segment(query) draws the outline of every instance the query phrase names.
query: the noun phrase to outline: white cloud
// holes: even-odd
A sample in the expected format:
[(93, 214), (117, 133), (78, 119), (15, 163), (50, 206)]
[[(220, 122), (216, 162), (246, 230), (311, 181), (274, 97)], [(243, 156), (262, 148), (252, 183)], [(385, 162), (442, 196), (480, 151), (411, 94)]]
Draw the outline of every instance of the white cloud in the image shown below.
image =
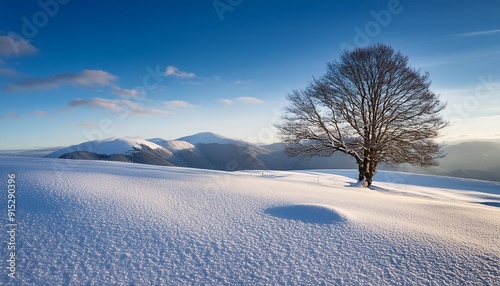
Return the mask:
[(87, 100), (79, 98), (73, 100), (68, 103), (68, 107), (97, 107), (109, 110), (119, 112), (117, 111), (123, 110), (122, 109), (117, 102), (121, 101), (119, 100), (113, 100), (94, 97), (96, 98), (89, 99)]
[(251, 83), (251, 80), (249, 79), (245, 79), (247, 80), (237, 80), (232, 84), (237, 85), (247, 85)]
[(137, 98), (142, 96), (145, 94), (141, 91), (136, 89), (130, 89), (120, 88), (120, 87), (115, 85), (113, 88), (113, 93), (118, 96), (122, 98)]
[(34, 114), (40, 117), (44, 117), (48, 115), (47, 112), (40, 110), (36, 111), (35, 110)]
[(20, 72), (13, 69), (7, 68), (0, 68), (0, 76), (4, 77), (13, 78), (19, 77), (23, 75), (24, 74)]
[(250, 104), (262, 104), (263, 102), (263, 100), (253, 97), (239, 97), (235, 100), (245, 103)]
[(234, 100), (228, 99), (220, 99), (219, 101), (224, 104), (227, 105), (232, 105), (234, 102)]
[(38, 52), (37, 48), (35, 47), (29, 42), (25, 39), (19, 36), (17, 36), (13, 33), (6, 36), (0, 36), (0, 56), (8, 57), (25, 55), (34, 54)]
[(225, 98), (219, 99), (219, 101), (227, 106), (232, 105), (236, 102), (239, 102), (247, 104), (260, 104), (264, 103), (264, 101), (258, 98), (252, 97), (236, 97), (238, 98), (229, 99)]
[(24, 76), (24, 74), (14, 69), (13, 69), (6, 67), (7, 63), (4, 60), (0, 59), (0, 76), (2, 77), (13, 78), (17, 78), (23, 76)]
[(168, 108), (174, 109), (183, 108), (192, 108), (196, 106), (194, 105), (182, 100), (174, 100), (172, 101), (164, 102), (165, 107)]
[(39, 89), (56, 89), (65, 84), (77, 86), (89, 87), (97, 85), (105, 86), (109, 85), (118, 78), (117, 77), (107, 72), (100, 70), (85, 70), (78, 74), (61, 74), (43, 78), (27, 79), (11, 85), (7, 85), (3, 88), (8, 91), (21, 91)]
[(72, 81), (77, 85), (85, 86), (102, 85), (108, 85), (112, 82), (118, 79), (117, 78), (117, 77), (107, 72), (100, 70), (84, 70), (82, 73), (78, 74), (72, 78)]
[(463, 37), (469, 37), (478, 36), (489, 35), (493, 34), (500, 33), (500, 29), (495, 29), (495, 30), (477, 31), (465, 33), (458, 34), (458, 36)]
[(168, 115), (172, 113), (168, 110), (160, 109), (153, 109), (145, 107), (140, 103), (128, 100), (120, 99), (108, 99), (95, 97), (91, 99), (82, 99), (80, 98), (70, 101), (67, 106), (69, 108), (85, 107), (96, 108), (100, 108), (108, 110), (115, 112), (122, 112), (126, 113), (130, 112), (131, 115)]
[[(84, 107), (89, 108), (98, 108), (118, 113), (128, 113), (133, 116), (150, 115), (170, 115), (173, 113), (168, 109), (196, 107), (195, 106), (187, 102), (179, 100), (164, 102), (164, 108), (150, 108), (146, 107), (141, 103), (130, 100), (122, 99), (111, 99), (95, 97), (90, 99), (83, 99), (79, 98), (72, 100), (67, 104), (66, 108), (80, 108)], [(21, 116), (13, 112), (8, 112), (4, 115), (0, 115), (0, 119), (6, 117), (20, 120)], [(37, 110), (31, 114), (41, 117), (48, 116), (48, 113), (42, 110)], [(93, 123), (84, 122), (77, 125), (81, 127), (91, 127), (96, 125)]]
[[(63, 85), (71, 85), (81, 87), (89, 88), (97, 86), (101, 86), (112, 87), (112, 93), (124, 99), (131, 98), (137, 98), (143, 96), (143, 92), (137, 89), (130, 89), (122, 88), (114, 83), (118, 78), (114, 75), (108, 72), (101, 70), (84, 70), (80, 73), (76, 74), (66, 73), (68, 74), (60, 74), (48, 77), (22, 80), (17, 83), (5, 86), (4, 89), (8, 91), (24, 91), (42, 89), (55, 89), (59, 88)], [(14, 76), (20, 74), (13, 70), (0, 68), (0, 75), (5, 75), (3, 74)]]
[(173, 66), (167, 66), (165, 73), (166, 76), (172, 76), (180, 78), (194, 78), (196, 75), (193, 73), (188, 72), (179, 70), (177, 67)]

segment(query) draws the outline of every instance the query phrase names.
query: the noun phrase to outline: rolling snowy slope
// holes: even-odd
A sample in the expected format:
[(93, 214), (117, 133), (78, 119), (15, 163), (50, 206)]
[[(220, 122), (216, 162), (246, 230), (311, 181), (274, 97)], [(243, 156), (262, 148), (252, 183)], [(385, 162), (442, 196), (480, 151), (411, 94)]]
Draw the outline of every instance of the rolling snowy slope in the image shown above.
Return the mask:
[[(373, 191), (354, 187), (355, 170), (330, 170), (293, 172), (267, 171), (226, 172), (110, 162), (0, 156), (1, 189), (7, 189), (7, 174), (16, 173), (16, 279), (8, 278), (6, 243), (10, 237), (2, 230), (1, 269), (0, 285), (237, 285), (248, 283), (252, 285), (362, 285), (412, 284), (461, 285), (465, 284), (494, 285), (500, 276), (500, 183), (386, 172), (377, 173)], [(1, 205), (7, 206), (5, 194)], [(7, 218), (5, 206), (3, 220)]]

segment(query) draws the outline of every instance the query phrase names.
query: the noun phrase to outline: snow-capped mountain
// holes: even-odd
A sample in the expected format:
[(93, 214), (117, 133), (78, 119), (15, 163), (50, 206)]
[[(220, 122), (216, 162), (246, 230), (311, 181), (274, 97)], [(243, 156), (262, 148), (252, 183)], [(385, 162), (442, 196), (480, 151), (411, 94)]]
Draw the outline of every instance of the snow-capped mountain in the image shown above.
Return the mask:
[(152, 142), (143, 139), (137, 138), (113, 138), (109, 139), (90, 141), (85, 142), (58, 150), (46, 156), (52, 158), (57, 158), (61, 156), (69, 153), (82, 151), (87, 152), (103, 155), (122, 154), (128, 154), (139, 151), (143, 150), (146, 148), (153, 150), (163, 149), (162, 147)]
[(214, 133), (208, 132), (201, 132), (203, 133), (199, 133), (189, 136), (182, 137), (176, 140), (183, 141), (185, 141), (190, 143), (194, 145), (199, 144), (238, 144), (245, 143), (245, 142), (240, 140), (228, 138)]
[(130, 162), (157, 165), (164, 165), (232, 171), (246, 169), (268, 169), (265, 163), (256, 157), (269, 151), (241, 140), (231, 139), (210, 132), (206, 132), (173, 140), (165, 140), (161, 138), (155, 138), (148, 140), (127, 138), (88, 142), (62, 149), (52, 153), (46, 157), (72, 159), (100, 160)]
[[(51, 153), (46, 157), (57, 157), (69, 159), (103, 160), (131, 162), (158, 165), (165, 165), (231, 171), (249, 169), (295, 170), (306, 169), (323, 169), (356, 168), (356, 164), (352, 158), (341, 153), (334, 153), (331, 157), (295, 158), (290, 158), (283, 152), (285, 147), (282, 142), (264, 146), (259, 146), (240, 140), (227, 138), (223, 136), (208, 132), (204, 132), (180, 138), (176, 140), (168, 140), (161, 138), (155, 138), (147, 140), (135, 138), (126, 138), (87, 142), (55, 151), (51, 149)], [(448, 154), (445, 158), (439, 159), (440, 166), (425, 168), (410, 166), (405, 164), (394, 167), (381, 165), (380, 169), (449, 176), (495, 181), (500, 181), (500, 144), (492, 142), (469, 142), (448, 146), (444, 149)], [(18, 155), (27, 156), (30, 151), (17, 151)], [(16, 154), (16, 150), (0, 152), (0, 154)]]
[(195, 145), (194, 145), (189, 142), (181, 140), (167, 140), (160, 138), (155, 138), (153, 139), (148, 139), (148, 141), (152, 142), (172, 152), (174, 152), (184, 150), (191, 150), (196, 148)]
[(174, 166), (168, 159), (172, 156), (172, 152), (152, 142), (143, 139), (135, 138), (115, 138), (103, 140), (90, 141), (58, 150), (46, 156), (52, 158), (73, 159), (94, 160), (117, 161), (156, 165)]

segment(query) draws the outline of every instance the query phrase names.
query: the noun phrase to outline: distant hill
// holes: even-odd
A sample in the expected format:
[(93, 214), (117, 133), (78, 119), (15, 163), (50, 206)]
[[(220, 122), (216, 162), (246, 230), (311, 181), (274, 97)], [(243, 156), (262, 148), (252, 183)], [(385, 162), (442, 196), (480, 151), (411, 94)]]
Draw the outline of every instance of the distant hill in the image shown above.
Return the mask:
[(439, 160), (439, 167), (446, 171), (442, 175), (445, 175), (468, 178), (488, 180), (500, 181), (500, 144), (492, 142), (466, 142), (451, 146), (446, 147), (447, 156), (444, 158)]
[[(143, 139), (135, 138), (110, 138), (112, 139), (90, 141), (64, 148), (53, 152), (45, 157), (56, 158), (69, 153), (83, 151), (98, 154), (104, 154), (108, 155), (117, 154), (129, 154), (141, 151), (149, 152), (153, 152), (153, 150), (157, 150), (159, 152), (167, 151), (160, 146), (152, 142)], [(164, 156), (168, 154), (160, 154)]]
[(355, 168), (356, 164), (351, 158), (340, 153), (328, 158), (289, 158), (284, 152), (285, 145), (281, 143), (264, 146), (260, 146), (239, 140), (227, 138), (213, 133), (205, 132), (172, 140), (157, 138), (146, 140), (134, 138), (124, 138), (85, 142), (80, 144), (60, 149), (48, 154), (47, 157), (69, 159), (118, 161), (157, 165), (175, 166), (229, 171), (257, 169), (289, 170), (298, 169), (320, 169), (343, 168)]
[[(85, 142), (81, 144), (59, 149), (44, 149), (52, 151), (46, 157), (72, 159), (118, 161), (156, 165), (175, 166), (229, 171), (262, 169), (275, 170), (330, 169), (348, 169), (357, 168), (355, 161), (351, 157), (341, 153), (335, 153), (330, 157), (296, 158), (289, 158), (284, 152), (285, 145), (281, 143), (266, 145), (258, 145), (208, 132), (206, 132), (171, 140), (156, 138), (147, 140), (136, 138), (119, 138)], [(446, 157), (439, 159), (439, 166), (424, 168), (404, 164), (397, 166), (389, 166), (381, 165), (378, 169), (448, 176), (483, 180), (500, 181), (500, 143), (476, 141), (478, 142), (466, 142), (445, 147)], [(21, 151), (17, 155), (36, 154), (29, 151)]]
[(222, 144), (245, 144), (245, 142), (240, 140), (235, 139), (231, 139), (214, 133), (208, 132), (201, 132), (203, 133), (198, 133), (190, 136), (182, 137), (176, 140), (183, 141), (185, 141), (190, 143), (194, 145), (199, 144), (209, 144), (213, 143)]

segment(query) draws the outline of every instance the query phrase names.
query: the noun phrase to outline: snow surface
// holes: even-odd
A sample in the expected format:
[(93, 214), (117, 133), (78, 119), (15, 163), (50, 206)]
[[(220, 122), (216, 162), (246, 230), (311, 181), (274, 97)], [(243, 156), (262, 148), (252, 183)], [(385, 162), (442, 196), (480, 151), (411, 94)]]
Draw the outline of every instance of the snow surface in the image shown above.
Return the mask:
[(6, 189), (7, 173), (16, 173), (17, 277), (13, 280), (7, 277), (6, 230), (1, 233), (0, 285), (324, 285), (498, 285), (500, 272), (500, 183), (386, 172), (379, 172), (375, 178), (373, 190), (354, 187), (356, 172), (351, 170), (304, 171), (296, 172), (262, 171), (226, 172), (112, 162), (0, 156), (1, 189)]
[(124, 154), (132, 152), (138, 150), (142, 150), (143, 146), (146, 146), (152, 149), (162, 149), (162, 147), (152, 142), (143, 139), (137, 138), (113, 138), (102, 140), (90, 141), (64, 148), (54, 152), (48, 155), (48, 157), (57, 158), (67, 153), (78, 151), (86, 151), (98, 154), (104, 154), (108, 155), (115, 154)]
[(204, 132), (196, 134), (189, 136), (183, 137), (176, 140), (182, 141), (186, 141), (194, 145), (199, 144), (209, 144), (214, 143), (221, 144), (225, 144), (242, 143), (242, 141), (225, 137), (224, 136), (209, 132)]
[(151, 141), (163, 147), (172, 152), (184, 150), (192, 150), (196, 148), (194, 145), (186, 141), (176, 140), (161, 140), (163, 141), (158, 140), (157, 142), (153, 141)]

